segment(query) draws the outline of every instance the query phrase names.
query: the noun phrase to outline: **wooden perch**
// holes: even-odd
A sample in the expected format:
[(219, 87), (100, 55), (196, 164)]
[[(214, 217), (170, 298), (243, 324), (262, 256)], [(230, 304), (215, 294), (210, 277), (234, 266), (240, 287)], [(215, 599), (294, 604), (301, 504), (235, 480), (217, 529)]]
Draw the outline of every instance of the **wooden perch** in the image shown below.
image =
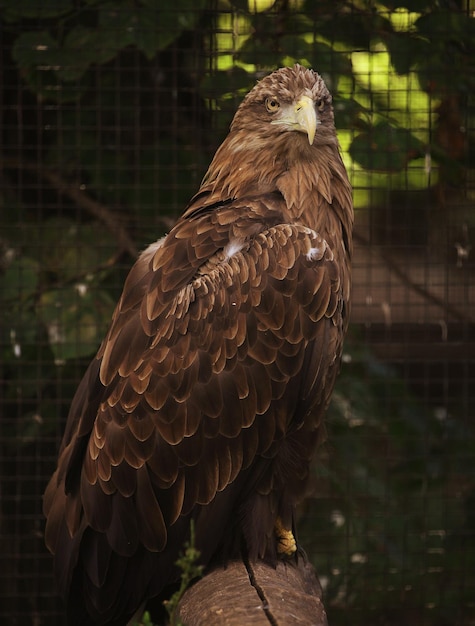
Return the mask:
[(227, 564), (225, 568), (219, 567), (212, 570), (186, 591), (178, 606), (178, 619), (186, 626), (270, 626), (328, 626), (325, 610), (321, 599), (322, 591), (313, 567), (304, 558), (300, 557), (297, 564), (283, 561), (279, 562), (275, 569), (262, 561), (252, 564), (246, 564), (241, 561), (234, 561)]

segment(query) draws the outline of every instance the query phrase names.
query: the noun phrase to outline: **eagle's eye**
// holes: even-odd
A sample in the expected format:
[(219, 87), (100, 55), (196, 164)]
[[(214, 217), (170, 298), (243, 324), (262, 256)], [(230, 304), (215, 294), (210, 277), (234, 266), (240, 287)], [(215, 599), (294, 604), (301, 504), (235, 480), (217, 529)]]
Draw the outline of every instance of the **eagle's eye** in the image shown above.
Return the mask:
[(267, 111), (271, 113), (275, 113), (280, 107), (280, 103), (277, 99), (272, 97), (267, 97), (269, 98), (266, 98), (265, 104)]
[(325, 100), (321, 99), (316, 102), (316, 106), (319, 111), (321, 111), (325, 108), (325, 104), (326, 104)]

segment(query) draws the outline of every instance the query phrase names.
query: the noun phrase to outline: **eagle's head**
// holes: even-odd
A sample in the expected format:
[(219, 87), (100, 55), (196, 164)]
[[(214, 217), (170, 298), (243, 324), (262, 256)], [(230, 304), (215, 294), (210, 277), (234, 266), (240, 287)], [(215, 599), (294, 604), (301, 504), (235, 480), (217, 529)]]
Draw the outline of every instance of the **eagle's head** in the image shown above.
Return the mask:
[(237, 111), (231, 126), (231, 131), (246, 130), (268, 140), (279, 140), (284, 132), (288, 141), (288, 131), (298, 131), (295, 141), (300, 141), (305, 135), (310, 146), (335, 142), (335, 134), (332, 98), (321, 76), (316, 72), (297, 64), (290, 68), (282, 68), (263, 78), (247, 95)]

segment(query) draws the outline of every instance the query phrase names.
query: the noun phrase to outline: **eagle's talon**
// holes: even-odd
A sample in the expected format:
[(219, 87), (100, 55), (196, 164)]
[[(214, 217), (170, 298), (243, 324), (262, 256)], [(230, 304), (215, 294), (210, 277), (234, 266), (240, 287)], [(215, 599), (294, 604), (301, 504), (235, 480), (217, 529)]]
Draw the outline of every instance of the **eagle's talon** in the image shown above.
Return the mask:
[(280, 518), (277, 518), (275, 525), (275, 533), (277, 541), (277, 551), (279, 555), (286, 556), (292, 556), (297, 550), (297, 544), (294, 536), (291, 530), (287, 529), (284, 527)]

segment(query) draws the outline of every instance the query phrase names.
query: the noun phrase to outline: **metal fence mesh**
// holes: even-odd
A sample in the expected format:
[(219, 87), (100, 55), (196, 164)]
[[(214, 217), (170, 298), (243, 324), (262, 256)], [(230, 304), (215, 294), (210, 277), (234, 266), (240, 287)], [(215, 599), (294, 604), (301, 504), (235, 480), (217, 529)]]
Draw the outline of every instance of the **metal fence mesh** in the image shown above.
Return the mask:
[(61, 602), (56, 598), (51, 559), (43, 544), (42, 493), (53, 470), (68, 407), (81, 376), (103, 336), (128, 269), (138, 251), (165, 232), (193, 194), (242, 97), (258, 77), (279, 66), (299, 61), (321, 72), (333, 94), (340, 142), (354, 188), (356, 210), (353, 312), (342, 372), (328, 417), (329, 439), (317, 459), (309, 497), (300, 511), (300, 538), (321, 579), (330, 626), (361, 625), (467, 626), (475, 623), (475, 450), (473, 410), (475, 403), (475, 269), (472, 244), (475, 230), (475, 163), (473, 152), (475, 125), (475, 24), (473, 3), (429, 0), (372, 1), (248, 0), (97, 2), (4, 0), (0, 11), (0, 505), (0, 622), (13, 625), (64, 624)]

